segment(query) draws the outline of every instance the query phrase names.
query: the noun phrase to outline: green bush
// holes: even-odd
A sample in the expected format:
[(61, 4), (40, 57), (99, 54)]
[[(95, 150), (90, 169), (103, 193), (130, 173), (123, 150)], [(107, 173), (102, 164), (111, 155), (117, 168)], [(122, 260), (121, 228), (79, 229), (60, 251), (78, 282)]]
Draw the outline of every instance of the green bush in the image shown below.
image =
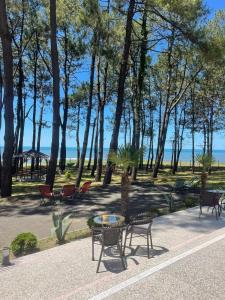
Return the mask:
[(185, 198), (184, 201), (185, 207), (188, 208), (189, 208), (193, 207), (197, 205), (197, 203), (196, 199), (192, 198)]
[(71, 168), (76, 164), (72, 162), (68, 162), (66, 166), (69, 168)]
[(27, 233), (22, 233), (17, 236), (12, 242), (11, 245), (11, 249), (13, 253), (15, 256), (29, 253), (36, 249), (37, 245), (37, 239), (35, 235), (30, 232), (25, 232)]
[(71, 177), (71, 173), (68, 171), (64, 173), (66, 174), (64, 175), (67, 180), (69, 180)]

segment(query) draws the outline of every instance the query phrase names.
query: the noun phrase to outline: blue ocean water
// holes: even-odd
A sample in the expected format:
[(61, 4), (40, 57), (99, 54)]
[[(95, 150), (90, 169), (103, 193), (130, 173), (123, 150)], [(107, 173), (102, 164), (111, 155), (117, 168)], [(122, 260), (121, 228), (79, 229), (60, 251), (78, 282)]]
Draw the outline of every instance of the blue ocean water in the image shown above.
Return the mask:
[[(180, 161), (186, 162), (190, 162), (192, 154), (192, 153), (191, 149), (183, 149), (180, 156)], [(213, 156), (216, 161), (219, 162), (225, 162), (225, 150), (214, 150), (213, 152)], [(76, 157), (76, 148), (71, 147), (67, 147), (67, 159), (75, 159)], [(171, 160), (172, 150), (170, 149), (165, 149), (164, 157), (164, 161), (169, 161)], [(41, 147), (41, 152), (50, 155), (50, 147)], [(104, 159), (108, 158), (107, 157), (108, 152), (108, 148), (104, 148)], [(196, 149), (195, 151), (195, 155), (199, 154), (203, 151), (199, 149)], [(88, 160), (89, 156), (90, 148), (88, 148), (87, 151), (86, 157)], [(30, 150), (30, 147), (24, 147), (24, 151)], [(1, 146), (0, 148), (1, 154), (3, 150)], [(145, 159), (147, 159), (147, 153), (145, 153)]]

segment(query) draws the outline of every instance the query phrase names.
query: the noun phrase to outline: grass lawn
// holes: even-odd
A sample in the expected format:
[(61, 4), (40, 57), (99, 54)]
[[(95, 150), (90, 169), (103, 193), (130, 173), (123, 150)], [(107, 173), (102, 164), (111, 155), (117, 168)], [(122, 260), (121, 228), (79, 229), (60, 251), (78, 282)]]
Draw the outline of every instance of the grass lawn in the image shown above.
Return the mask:
[[(152, 179), (150, 170), (147, 172), (143, 170), (138, 171), (137, 181), (151, 181), (158, 185), (173, 185), (177, 178), (182, 178), (186, 180), (191, 179), (193, 176), (189, 166), (184, 166), (184, 162), (183, 165), (175, 175), (172, 174), (171, 170), (167, 164), (159, 173), (157, 179)], [(24, 197), (28, 196), (32, 199), (32, 195), (39, 195), (38, 186), (43, 184), (43, 182), (22, 182), (13, 180), (13, 196), (9, 199), (0, 199), (0, 204), (5, 204), (9, 200), (16, 201)], [(220, 185), (225, 187), (225, 164), (221, 164), (219, 168), (214, 166), (211, 173), (208, 177), (208, 187), (211, 189), (215, 188)], [(73, 167), (66, 168), (67, 175), (69, 172), (70, 178), (64, 174), (57, 174), (55, 181), (54, 190), (60, 191), (64, 184), (74, 184), (76, 179), (77, 170)], [(88, 180), (94, 180), (94, 178), (90, 176), (91, 171), (84, 168), (81, 184)], [(112, 184), (120, 184), (120, 170), (117, 169), (114, 173), (112, 177)], [(92, 186), (101, 186), (103, 182), (93, 182)], [(194, 175), (195, 176), (201, 174), (199, 167)]]

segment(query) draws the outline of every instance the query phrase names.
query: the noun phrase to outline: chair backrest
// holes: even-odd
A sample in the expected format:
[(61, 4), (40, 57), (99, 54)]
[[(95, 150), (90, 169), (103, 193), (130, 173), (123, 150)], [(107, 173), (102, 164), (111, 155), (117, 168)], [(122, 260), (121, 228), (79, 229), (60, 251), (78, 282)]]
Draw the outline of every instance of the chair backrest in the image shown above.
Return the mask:
[(75, 185), (64, 185), (62, 189), (63, 195), (65, 196), (69, 196), (73, 195), (76, 191), (76, 189)]
[(217, 193), (213, 193), (205, 191), (201, 191), (200, 194), (200, 206), (212, 206), (212, 207), (219, 204), (219, 200), (221, 195)]
[(41, 185), (43, 186), (39, 186), (39, 190), (42, 196), (43, 195), (47, 195), (51, 193), (52, 193), (50, 185)]
[(88, 191), (90, 188), (92, 181), (88, 181), (84, 183), (81, 188), (80, 191), (84, 193)]
[(104, 228), (102, 229), (103, 239), (103, 245), (106, 246), (113, 246), (118, 244), (121, 239), (122, 235), (122, 228), (118, 227), (113, 227), (109, 228)]
[(149, 229), (150, 229), (153, 222), (152, 216), (148, 213), (141, 213), (133, 217), (131, 217), (129, 224), (130, 225), (149, 225), (148, 228)]

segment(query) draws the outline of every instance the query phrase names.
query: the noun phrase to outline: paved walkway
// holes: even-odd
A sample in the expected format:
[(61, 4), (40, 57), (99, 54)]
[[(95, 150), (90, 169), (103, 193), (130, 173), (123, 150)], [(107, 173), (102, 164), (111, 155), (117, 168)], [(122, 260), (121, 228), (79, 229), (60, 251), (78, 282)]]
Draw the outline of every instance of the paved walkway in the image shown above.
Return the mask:
[[(40, 195), (33, 196), (33, 199), (27, 198), (19, 199), (15, 202), (10, 204), (0, 205), (0, 249), (4, 246), (8, 246), (18, 233), (29, 231), (33, 232), (39, 239), (44, 238), (49, 236), (52, 225), (52, 219), (51, 215), (53, 210), (61, 209), (65, 212), (72, 214), (73, 221), (70, 230), (77, 230), (85, 228), (87, 219), (92, 215), (98, 213), (109, 212), (113, 213), (120, 212), (120, 185), (111, 185), (106, 188), (98, 188), (92, 189), (88, 195), (86, 194), (81, 198), (76, 200), (73, 204), (64, 204), (59, 207), (53, 207), (49, 206), (43, 207), (39, 207), (40, 199)], [(145, 211), (153, 207), (163, 207), (167, 206), (163, 193), (161, 192), (149, 183), (142, 183), (138, 185), (131, 186), (130, 205), (132, 211)]]
[(21, 300), (32, 299), (55, 300), (90, 299), (94, 300), (107, 299), (165, 299), (224, 299), (224, 279), (225, 265), (224, 261), (225, 229), (225, 220), (223, 216), (218, 220), (210, 214), (205, 213), (199, 220), (197, 207), (154, 219), (153, 228), (153, 240), (154, 248), (151, 252), (152, 257), (148, 260), (146, 256), (145, 240), (136, 239), (134, 246), (126, 248), (126, 257), (129, 268), (123, 272), (119, 260), (112, 257), (112, 251), (107, 251), (108, 256), (104, 256), (104, 263), (101, 264), (100, 273), (96, 274), (97, 261), (91, 262), (91, 239), (87, 238), (15, 260), (10, 268), (0, 268), (0, 294), (2, 300)]

